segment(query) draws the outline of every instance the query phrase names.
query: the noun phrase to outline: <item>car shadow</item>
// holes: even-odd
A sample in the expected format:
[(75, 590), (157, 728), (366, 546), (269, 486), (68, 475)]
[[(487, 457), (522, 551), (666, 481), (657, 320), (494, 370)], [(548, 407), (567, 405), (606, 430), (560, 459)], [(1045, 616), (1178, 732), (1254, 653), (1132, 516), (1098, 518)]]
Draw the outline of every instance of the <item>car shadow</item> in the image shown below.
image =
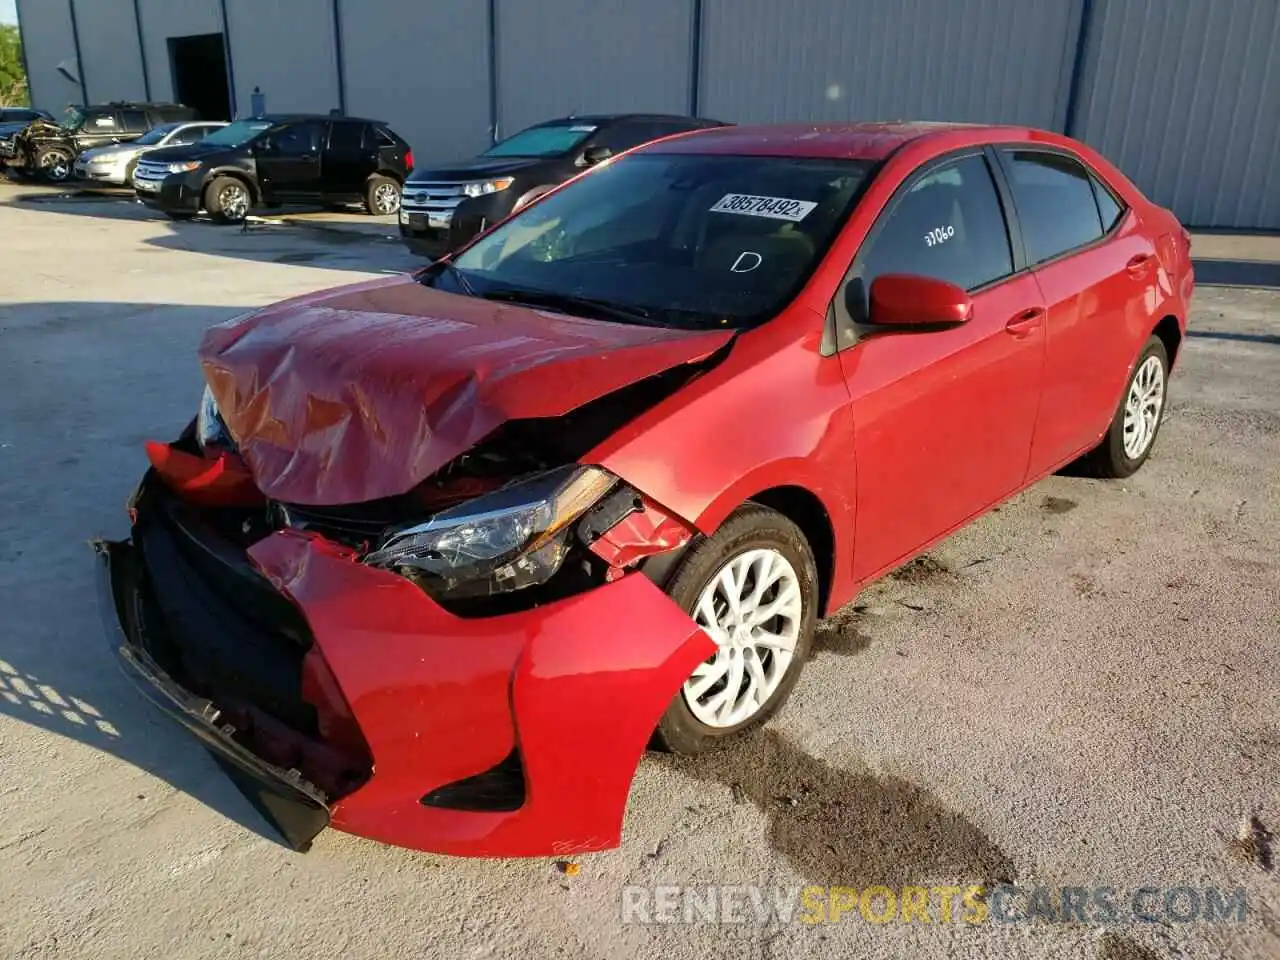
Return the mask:
[[(60, 750), (53, 736), (21, 735), (12, 721), (87, 746), (142, 770), (273, 843), (283, 842), (197, 742), (145, 699), (118, 667), (97, 601), (98, 560), (88, 544), (92, 538), (121, 539), (129, 535), (124, 503), (147, 465), (142, 445), (147, 439), (175, 437), (191, 418), (198, 393), (198, 367), (192, 352), (204, 329), (247, 309), (249, 304), (210, 307), (85, 301), (9, 304), (0, 308), (0, 496), (0, 736), (12, 752), (10, 766), (38, 764), (40, 753)], [(138, 794), (152, 794), (145, 781), (86, 764), (86, 776), (70, 789), (92, 789), (101, 802), (101, 816), (109, 820)]]
[(162, 234), (142, 240), (146, 246), (160, 250), (178, 250), (235, 259), (392, 274), (408, 272), (426, 265), (424, 260), (411, 254), (401, 243), (395, 223), (351, 213), (337, 213), (317, 207), (290, 207), (280, 211), (261, 211), (239, 226), (217, 224), (205, 216), (177, 222), (138, 202), (132, 191), (76, 185), (61, 187), (17, 190), (2, 204), (25, 210), (38, 210), (67, 216), (155, 223)]

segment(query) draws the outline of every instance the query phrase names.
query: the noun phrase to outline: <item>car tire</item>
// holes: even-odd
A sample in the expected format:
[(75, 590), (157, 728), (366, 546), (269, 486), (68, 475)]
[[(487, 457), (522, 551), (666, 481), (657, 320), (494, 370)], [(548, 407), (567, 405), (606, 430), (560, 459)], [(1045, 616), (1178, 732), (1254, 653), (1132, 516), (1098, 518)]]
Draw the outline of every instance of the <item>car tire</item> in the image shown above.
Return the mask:
[(205, 189), (204, 200), (205, 209), (216, 222), (226, 224), (239, 224), (245, 220), (252, 205), (252, 196), (247, 185), (242, 181), (233, 177), (220, 176), (214, 178)]
[(1169, 362), (1166, 347), (1160, 338), (1153, 335), (1144, 346), (1127, 382), (1119, 406), (1101, 443), (1084, 458), (1085, 469), (1095, 477), (1120, 479), (1132, 475), (1145, 463), (1153, 448), (1163, 419), (1168, 384)]
[(396, 214), (399, 210), (401, 199), (401, 185), (394, 179), (381, 175), (372, 175), (366, 185), (365, 203), (366, 211), (372, 216), (388, 216)]
[[(718, 626), (709, 632), (719, 645), (715, 654), (696, 669), (670, 703), (655, 731), (654, 746), (683, 756), (701, 753), (764, 723), (782, 707), (796, 683), (813, 641), (819, 592), (815, 560), (803, 532), (784, 515), (751, 503), (734, 513), (714, 535), (691, 545), (666, 586), (667, 594), (705, 628), (713, 615)], [(752, 613), (770, 607), (781, 612), (768, 620), (753, 623)], [(734, 613), (727, 594), (736, 589), (741, 610)], [(756, 588), (761, 575), (772, 578), (762, 593)], [(785, 599), (795, 593), (795, 603)]]
[(74, 158), (70, 151), (65, 148), (56, 146), (47, 146), (39, 148), (35, 155), (35, 164), (43, 179), (55, 183), (63, 183), (71, 178), (73, 171)]

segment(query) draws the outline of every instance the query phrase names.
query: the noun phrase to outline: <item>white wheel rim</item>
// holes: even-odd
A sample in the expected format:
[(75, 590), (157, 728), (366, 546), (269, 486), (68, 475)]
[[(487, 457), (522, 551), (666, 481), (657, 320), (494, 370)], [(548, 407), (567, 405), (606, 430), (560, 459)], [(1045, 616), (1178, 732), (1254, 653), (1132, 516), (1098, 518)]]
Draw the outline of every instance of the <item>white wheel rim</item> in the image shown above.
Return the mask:
[(1126, 456), (1132, 460), (1137, 459), (1145, 453), (1153, 441), (1159, 425), (1164, 401), (1164, 368), (1158, 356), (1150, 356), (1142, 363), (1133, 377), (1125, 404), (1123, 422), (1123, 446)]
[(219, 204), (223, 213), (233, 219), (241, 219), (247, 214), (248, 206), (248, 196), (246, 191), (241, 187), (233, 185), (223, 187), (219, 194)]
[(716, 653), (696, 668), (681, 690), (686, 704), (697, 720), (710, 727), (721, 728), (736, 726), (758, 713), (776, 692), (794, 657), (803, 618), (803, 594), (795, 571), (788, 559), (774, 549), (752, 549), (728, 560), (703, 587), (694, 609), (694, 621), (718, 644)]
[(374, 190), (375, 205), (379, 213), (387, 214), (396, 212), (399, 206), (399, 190), (392, 184), (381, 184)]

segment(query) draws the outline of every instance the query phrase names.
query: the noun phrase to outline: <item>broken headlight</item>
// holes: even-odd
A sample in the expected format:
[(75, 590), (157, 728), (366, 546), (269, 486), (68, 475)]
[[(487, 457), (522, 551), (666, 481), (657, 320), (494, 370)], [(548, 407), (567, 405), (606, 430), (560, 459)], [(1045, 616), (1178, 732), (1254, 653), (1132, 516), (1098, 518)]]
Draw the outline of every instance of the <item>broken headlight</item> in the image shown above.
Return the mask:
[(234, 450), (235, 446), (222, 419), (215, 399), (210, 388), (206, 384), (199, 406), (196, 419), (196, 438), (202, 450), (211, 444)]
[(569, 465), (521, 480), (435, 515), (430, 521), (391, 532), (378, 547), (363, 558), (366, 564), (392, 569), (422, 584), (430, 593), (454, 596), (478, 596), (506, 592), (548, 581), (562, 565), (569, 547), (569, 527), (618, 483), (615, 477), (601, 468)]

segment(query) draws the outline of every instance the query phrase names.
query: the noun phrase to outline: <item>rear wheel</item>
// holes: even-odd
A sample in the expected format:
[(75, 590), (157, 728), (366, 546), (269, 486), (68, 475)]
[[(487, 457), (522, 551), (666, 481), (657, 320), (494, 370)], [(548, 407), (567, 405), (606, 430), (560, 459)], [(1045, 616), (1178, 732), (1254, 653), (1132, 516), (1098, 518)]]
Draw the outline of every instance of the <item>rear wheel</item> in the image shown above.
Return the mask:
[(74, 158), (70, 151), (65, 148), (57, 146), (46, 146), (40, 148), (36, 154), (36, 167), (43, 178), (52, 182), (59, 183), (63, 182), (70, 178), (72, 172)]
[(371, 215), (382, 216), (395, 214), (400, 209), (401, 195), (401, 185), (391, 178), (380, 175), (375, 175), (369, 178), (366, 188), (366, 209)]
[(1123, 478), (1132, 475), (1143, 465), (1150, 454), (1162, 421), (1166, 398), (1169, 362), (1166, 349), (1159, 337), (1152, 336), (1142, 350), (1126, 387), (1122, 401), (1102, 442), (1085, 457), (1085, 464), (1093, 475), (1109, 478)]
[(241, 223), (246, 219), (251, 205), (251, 199), (248, 187), (240, 180), (225, 176), (215, 178), (207, 187), (205, 193), (205, 208), (214, 220), (221, 223)]
[(697, 754), (732, 736), (762, 724), (782, 706), (797, 681), (810, 647), (815, 626), (818, 593), (816, 568), (810, 548), (801, 530), (783, 515), (759, 506), (749, 505), (740, 509), (711, 537), (692, 546), (666, 589), (718, 645), (715, 653), (695, 669), (661, 719), (655, 737), (658, 745), (678, 754)]

